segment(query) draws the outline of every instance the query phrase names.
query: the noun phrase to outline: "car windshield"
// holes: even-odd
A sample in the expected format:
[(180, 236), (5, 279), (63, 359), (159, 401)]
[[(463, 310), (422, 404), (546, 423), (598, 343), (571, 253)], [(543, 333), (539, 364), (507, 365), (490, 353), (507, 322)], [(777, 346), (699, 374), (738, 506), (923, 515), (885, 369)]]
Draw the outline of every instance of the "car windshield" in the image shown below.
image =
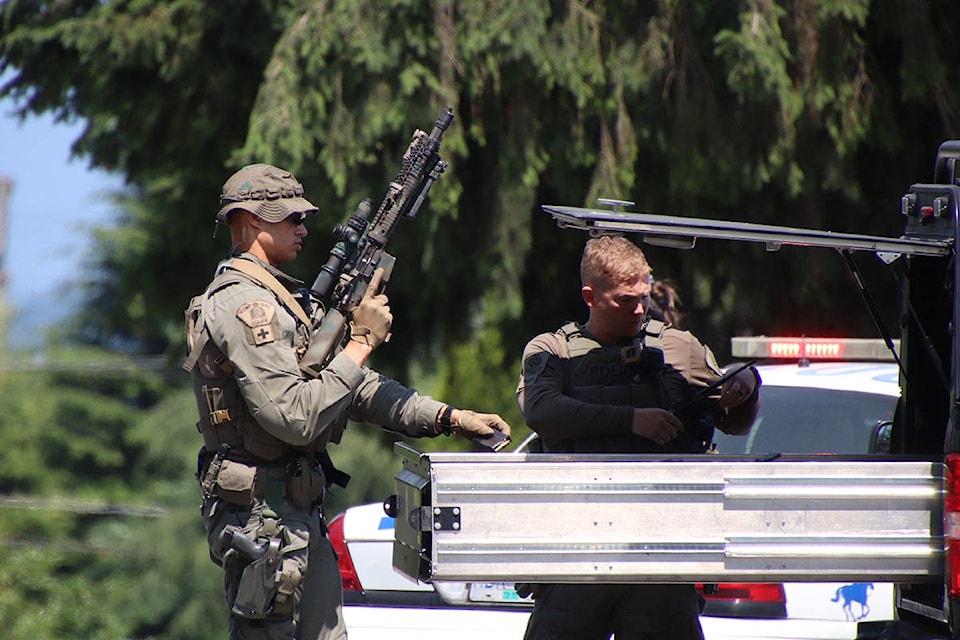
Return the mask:
[(784, 453), (816, 453), (861, 454), (870, 453), (872, 436), (876, 431), (879, 423), (892, 420), (897, 398), (885, 395), (851, 391), (826, 390), (813, 388), (764, 386), (760, 411), (750, 433), (745, 436), (731, 436), (718, 431), (713, 436), (720, 454)]

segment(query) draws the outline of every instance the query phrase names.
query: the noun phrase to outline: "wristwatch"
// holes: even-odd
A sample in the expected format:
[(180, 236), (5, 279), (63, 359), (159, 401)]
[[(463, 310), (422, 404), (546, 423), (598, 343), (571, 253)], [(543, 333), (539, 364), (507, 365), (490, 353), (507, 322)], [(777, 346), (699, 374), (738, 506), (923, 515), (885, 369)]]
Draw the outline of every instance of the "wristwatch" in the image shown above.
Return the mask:
[(436, 421), (436, 430), (439, 435), (441, 433), (447, 436), (451, 436), (453, 432), (452, 415), (455, 407), (447, 404), (438, 414)]

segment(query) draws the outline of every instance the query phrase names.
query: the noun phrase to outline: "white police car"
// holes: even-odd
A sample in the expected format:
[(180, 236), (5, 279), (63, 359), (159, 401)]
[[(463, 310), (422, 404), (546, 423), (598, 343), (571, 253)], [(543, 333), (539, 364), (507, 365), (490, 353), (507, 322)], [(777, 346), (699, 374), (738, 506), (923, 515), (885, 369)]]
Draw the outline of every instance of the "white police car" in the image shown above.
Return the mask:
[(329, 526), (331, 540), (337, 553), (344, 590), (344, 617), (351, 640), (451, 640), (485, 640), (493, 638), (522, 638), (532, 603), (522, 601), (510, 585), (450, 583), (422, 584), (413, 582), (392, 569), (392, 552), (395, 520), (385, 515), (382, 503), (352, 507), (332, 519)]
[[(763, 380), (761, 409), (749, 435), (736, 437), (717, 432), (715, 439), (718, 452), (726, 454), (755, 454), (759, 457), (768, 457), (777, 453), (869, 455), (888, 452), (891, 425), (900, 393), (898, 368), (882, 341), (857, 339), (843, 340), (757, 337), (732, 339), (733, 356), (741, 358), (758, 358), (764, 363), (758, 366)], [(851, 630), (841, 637), (856, 638), (856, 622), (893, 619), (894, 596), (892, 583), (789, 583), (783, 585), (785, 614), (788, 620), (834, 621)], [(787, 360), (790, 364), (769, 364)]]
[[(716, 433), (717, 452), (768, 457), (779, 453), (867, 455), (887, 451), (890, 425), (899, 395), (898, 370), (877, 341), (764, 338), (734, 338), (734, 357), (761, 360), (758, 368), (764, 381), (760, 413), (749, 435), (737, 437)], [(339, 555), (344, 588), (344, 613), (351, 640), (379, 638), (430, 640), (456, 633), (458, 638), (522, 638), (532, 601), (520, 599), (510, 583), (456, 583), (416, 584), (392, 569), (393, 519), (386, 516), (380, 503), (351, 508), (331, 521), (331, 538)], [(893, 588), (891, 584), (854, 583), (759, 583), (699, 585), (707, 603), (701, 621), (707, 640), (853, 639), (860, 621), (893, 619)], [(790, 364), (770, 364), (785, 359)]]

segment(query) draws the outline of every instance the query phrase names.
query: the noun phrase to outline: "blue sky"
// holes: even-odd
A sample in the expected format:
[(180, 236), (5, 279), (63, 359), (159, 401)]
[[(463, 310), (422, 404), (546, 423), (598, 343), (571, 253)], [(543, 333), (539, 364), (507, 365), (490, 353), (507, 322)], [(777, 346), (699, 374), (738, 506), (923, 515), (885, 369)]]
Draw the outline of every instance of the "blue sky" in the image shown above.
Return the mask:
[(63, 315), (66, 306), (62, 302), (71, 284), (76, 282), (82, 258), (88, 247), (91, 226), (109, 222), (112, 216), (112, 209), (106, 194), (121, 189), (123, 182), (119, 176), (89, 169), (85, 159), (70, 159), (70, 145), (82, 132), (82, 124), (56, 124), (51, 116), (33, 117), (21, 123), (12, 114), (15, 105), (11, 99), (0, 100), (0, 175), (13, 181), (13, 189), (8, 202), (6, 254), (3, 259), (3, 267), (8, 276), (5, 303), (13, 308), (14, 315), (7, 342), (11, 346), (39, 346), (45, 327)]

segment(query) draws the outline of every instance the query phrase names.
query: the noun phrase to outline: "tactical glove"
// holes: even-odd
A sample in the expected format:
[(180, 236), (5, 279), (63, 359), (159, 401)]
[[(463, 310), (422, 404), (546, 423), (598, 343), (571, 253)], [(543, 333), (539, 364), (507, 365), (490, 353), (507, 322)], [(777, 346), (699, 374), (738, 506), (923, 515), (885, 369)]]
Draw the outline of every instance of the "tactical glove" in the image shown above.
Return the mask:
[(376, 294), (382, 280), (383, 273), (382, 269), (377, 269), (352, 317), (350, 324), (350, 339), (361, 343), (374, 349), (389, 339), (392, 322), (392, 316), (386, 294)]
[(498, 431), (508, 436), (511, 434), (511, 427), (499, 415), (493, 414), (483, 414), (468, 410), (459, 410), (457, 418), (456, 425), (459, 429), (459, 433), (464, 437), (473, 440), (487, 436), (492, 435), (494, 431)]

